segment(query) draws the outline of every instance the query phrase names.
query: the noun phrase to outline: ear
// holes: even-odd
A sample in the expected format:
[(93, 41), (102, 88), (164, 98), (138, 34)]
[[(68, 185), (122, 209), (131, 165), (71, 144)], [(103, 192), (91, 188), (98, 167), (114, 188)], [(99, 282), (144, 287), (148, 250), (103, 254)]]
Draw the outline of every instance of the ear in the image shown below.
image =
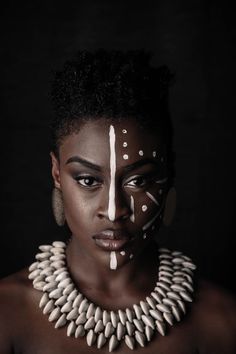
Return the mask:
[(55, 188), (57, 188), (61, 190), (60, 175), (60, 166), (59, 161), (53, 152), (50, 152), (51, 160), (52, 164), (52, 168), (51, 170)]
[(173, 187), (171, 187), (168, 192), (167, 194), (164, 211), (163, 218), (163, 224), (166, 226), (170, 226), (174, 218), (176, 207), (176, 189)]

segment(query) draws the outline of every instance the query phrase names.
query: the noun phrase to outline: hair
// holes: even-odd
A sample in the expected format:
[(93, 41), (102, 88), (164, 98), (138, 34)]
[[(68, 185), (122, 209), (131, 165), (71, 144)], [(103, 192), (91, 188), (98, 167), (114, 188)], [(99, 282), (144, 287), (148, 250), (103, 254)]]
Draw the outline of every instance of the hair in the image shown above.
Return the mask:
[(78, 51), (74, 58), (65, 62), (62, 70), (54, 72), (54, 77), (52, 82), (51, 99), (54, 111), (54, 117), (51, 125), (52, 145), (52, 150), (58, 155), (59, 147), (66, 136), (79, 130), (81, 123), (91, 120), (95, 120), (103, 117), (114, 120), (120, 120), (130, 118), (134, 118), (144, 127), (148, 129), (155, 128), (158, 133), (164, 140), (169, 147), (168, 152), (172, 151), (172, 128), (168, 106), (168, 90), (173, 77), (167, 66), (154, 67), (150, 65), (151, 53), (143, 50), (133, 50), (127, 51), (99, 49), (94, 51)]

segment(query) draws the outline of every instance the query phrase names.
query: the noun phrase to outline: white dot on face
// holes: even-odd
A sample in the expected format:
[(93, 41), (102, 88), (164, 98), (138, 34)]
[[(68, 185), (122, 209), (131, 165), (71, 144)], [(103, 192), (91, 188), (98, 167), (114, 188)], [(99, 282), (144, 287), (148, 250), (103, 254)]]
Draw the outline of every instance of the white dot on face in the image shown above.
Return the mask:
[(147, 209), (147, 205), (142, 205), (142, 210), (144, 213)]
[(143, 150), (140, 150), (139, 153), (140, 156), (143, 156), (144, 154)]
[(128, 146), (127, 142), (124, 142), (123, 145), (123, 147), (127, 147)]
[(152, 155), (153, 153), (153, 157), (156, 157), (156, 151), (153, 151)]
[(126, 128), (125, 130), (124, 128), (122, 131), (123, 134), (126, 134), (127, 132)]
[(133, 258), (133, 254), (130, 254), (129, 258), (132, 259)]
[(123, 157), (124, 160), (127, 160), (129, 158), (127, 154), (124, 154)]
[(126, 254), (125, 251), (121, 251), (120, 254), (123, 256)]
[(146, 239), (147, 235), (148, 234), (144, 233), (143, 238), (144, 239)]

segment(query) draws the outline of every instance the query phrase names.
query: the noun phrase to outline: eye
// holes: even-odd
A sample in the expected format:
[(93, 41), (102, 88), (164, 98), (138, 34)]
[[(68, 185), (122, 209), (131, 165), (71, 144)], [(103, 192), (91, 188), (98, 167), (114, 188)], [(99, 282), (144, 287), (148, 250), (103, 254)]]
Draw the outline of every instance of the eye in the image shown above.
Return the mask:
[(100, 185), (101, 183), (101, 181), (94, 177), (90, 176), (77, 176), (76, 178), (75, 176), (75, 181), (76, 179), (77, 183), (84, 187), (90, 188), (92, 187), (96, 187)]
[(146, 186), (148, 182), (147, 180), (148, 179), (143, 176), (136, 176), (134, 177), (125, 183), (124, 185), (132, 188), (142, 188)]

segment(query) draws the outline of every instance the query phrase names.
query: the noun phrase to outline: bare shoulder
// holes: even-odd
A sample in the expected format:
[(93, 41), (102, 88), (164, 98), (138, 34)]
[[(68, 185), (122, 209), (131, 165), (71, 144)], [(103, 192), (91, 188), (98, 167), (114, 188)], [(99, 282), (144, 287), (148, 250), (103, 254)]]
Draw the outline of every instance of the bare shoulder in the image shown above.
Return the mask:
[(33, 292), (32, 292), (29, 281), (27, 277), (27, 269), (23, 270), (5, 278), (0, 280), (0, 354), (4, 353), (5, 354), (14, 352), (12, 346), (13, 346), (14, 338), (17, 334), (18, 328), (22, 327), (22, 318), (24, 318), (24, 314), (27, 310), (30, 299)]
[(236, 353), (236, 298), (234, 294), (227, 290), (219, 286), (204, 280), (199, 283), (199, 287), (196, 298), (195, 314), (195, 318), (197, 326), (197, 331), (199, 335), (199, 340), (202, 348), (201, 353), (211, 353), (209, 347), (214, 349), (214, 353)]

